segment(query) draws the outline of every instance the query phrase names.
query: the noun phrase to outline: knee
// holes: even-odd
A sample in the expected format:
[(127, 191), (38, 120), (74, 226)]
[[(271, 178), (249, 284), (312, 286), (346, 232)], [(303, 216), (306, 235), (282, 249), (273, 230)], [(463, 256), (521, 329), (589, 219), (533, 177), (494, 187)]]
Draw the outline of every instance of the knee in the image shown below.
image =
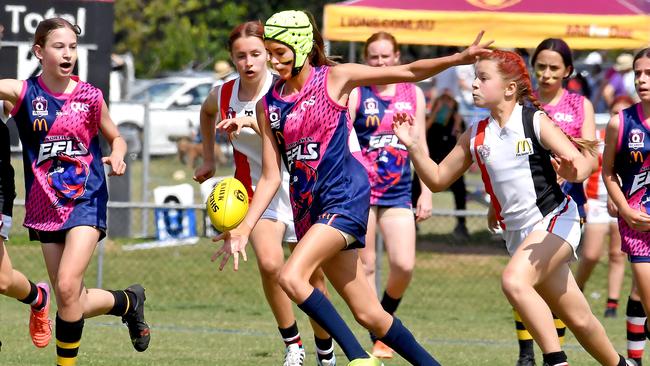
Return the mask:
[(618, 248), (610, 248), (609, 252), (608, 253), (608, 258), (610, 262), (618, 264), (621, 264), (625, 262), (625, 253), (620, 250), (620, 248), (616, 247)]
[(375, 257), (373, 256), (374, 257), (369, 257), (363, 258), (362, 262), (364, 270), (364, 274), (365, 273), (367, 277), (376, 275), (375, 274), (376, 266)]
[(283, 260), (279, 260), (274, 258), (270, 258), (258, 257), (258, 266), (261, 273), (260, 274), (265, 278), (269, 278), (273, 279), (277, 281), (281, 271), (284, 263)]
[(381, 316), (384, 310), (380, 307), (377, 309), (370, 309), (367, 307), (362, 307), (364, 308), (356, 309), (353, 313), (356, 321), (365, 328), (374, 332), (376, 332), (376, 329), (381, 320)]
[(391, 264), (391, 273), (399, 278), (410, 279), (412, 276), (414, 268), (414, 261), (407, 260), (405, 261), (398, 261)]
[(567, 319), (563, 319), (564, 322), (571, 331), (575, 334), (587, 334), (592, 331), (592, 327), (595, 323), (594, 322), (595, 318), (591, 312), (588, 311), (580, 314), (574, 314), (570, 315)]
[(294, 271), (289, 268), (285, 267), (279, 273), (278, 281), (280, 286), (287, 295), (295, 302), (298, 300), (300, 289), (304, 286), (304, 282), (300, 274)]
[(510, 271), (506, 269), (502, 274), (501, 283), (502, 291), (509, 299), (513, 299), (519, 297), (522, 292), (524, 292), (525, 288), (529, 287), (531, 285), (526, 284), (524, 280), (514, 271)]
[(62, 302), (61, 306), (65, 306), (75, 302), (79, 300), (80, 294), (80, 284), (73, 280), (60, 275), (56, 283), (55, 289), (57, 294), (57, 298)]

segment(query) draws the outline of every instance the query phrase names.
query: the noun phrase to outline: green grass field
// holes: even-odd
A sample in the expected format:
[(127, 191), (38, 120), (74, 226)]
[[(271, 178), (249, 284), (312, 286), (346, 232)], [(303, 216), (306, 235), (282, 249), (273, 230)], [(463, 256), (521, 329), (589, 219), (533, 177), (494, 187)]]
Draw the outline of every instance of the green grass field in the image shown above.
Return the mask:
[[(116, 317), (104, 316), (86, 321), (78, 365), (235, 365), (276, 366), (282, 364), (283, 346), (274, 321), (263, 295), (252, 249), (248, 248), (249, 261), (236, 273), (229, 269), (222, 272), (208, 259), (216, 247), (207, 238), (192, 246), (126, 252), (121, 247), (135, 239), (106, 240), (103, 277), (103, 288), (123, 288), (135, 282), (141, 282), (147, 289), (147, 318), (152, 328), (151, 347), (144, 353), (137, 353), (130, 345), (127, 330)], [(449, 240), (449, 233), (455, 223), (455, 219), (438, 217), (421, 224), (415, 277), (397, 314), (443, 365), (514, 365), (517, 349), (510, 307), (501, 292), (499, 281), (501, 271), (508, 259), (502, 245), (485, 232), (484, 218), (469, 218), (468, 224), (473, 235), (471, 242), (460, 243)], [(55, 361), (55, 349), (53, 341), (46, 349), (35, 349), (28, 337), (28, 308), (15, 300), (0, 296), (0, 339), (3, 344), (0, 354), (0, 365), (52, 365)], [(22, 227), (21, 207), (16, 210), (13, 236), (8, 249), (15, 266), (36, 281), (45, 280), (46, 274), (39, 246), (29, 242)], [(605, 301), (605, 264), (600, 264), (588, 286), (587, 296), (619, 352), (625, 352), (624, 300), (617, 319), (601, 319)], [(566, 348), (572, 366), (595, 364), (569, 333)], [(191, 177), (190, 170), (164, 160), (152, 169), (152, 185), (168, 180), (174, 170), (182, 169)], [(295, 308), (308, 356), (306, 365), (316, 365), (311, 331), (305, 316)], [(369, 346), (368, 334), (356, 323), (340, 298), (333, 294), (334, 303), (365, 346)], [(450, 208), (450, 194), (434, 194), (434, 208)], [(86, 276), (87, 286), (94, 287), (97, 277), (97, 258), (94, 258)], [(388, 365), (407, 365), (400, 357), (384, 363)], [(348, 363), (338, 347), (339, 366)], [(16, 172), (20, 198), (22, 186), (21, 172)], [(629, 274), (621, 297), (629, 291)], [(137, 171), (138, 163), (131, 167)]]

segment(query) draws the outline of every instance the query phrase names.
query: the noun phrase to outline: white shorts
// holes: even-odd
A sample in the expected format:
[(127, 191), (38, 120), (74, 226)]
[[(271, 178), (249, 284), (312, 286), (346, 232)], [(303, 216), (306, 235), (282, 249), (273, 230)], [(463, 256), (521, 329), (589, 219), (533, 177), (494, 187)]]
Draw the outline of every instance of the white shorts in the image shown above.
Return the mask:
[(9, 232), (11, 228), (12, 224), (12, 217), (10, 216), (0, 214), (0, 236), (4, 239), (8, 239), (9, 237)]
[(588, 199), (587, 204), (586, 220), (586, 224), (600, 224), (617, 223), (617, 218), (610, 216), (607, 207), (607, 203), (600, 200), (592, 199)]
[(555, 234), (570, 244), (573, 250), (574, 259), (577, 259), (576, 252), (580, 242), (581, 234), (581, 230), (580, 219), (577, 207), (574, 201), (565, 199), (557, 208), (548, 214), (538, 223), (519, 230), (503, 230), (502, 235), (506, 243), (507, 250), (511, 256), (514, 253), (528, 235), (534, 231), (546, 231)]
[(262, 215), (260, 219), (266, 219), (274, 221), (279, 221), (285, 224), (286, 227), (283, 241), (287, 243), (297, 243), (297, 238), (293, 222), (293, 212), (291, 207), (289, 195), (288, 191), (281, 187), (276, 194), (267, 208)]

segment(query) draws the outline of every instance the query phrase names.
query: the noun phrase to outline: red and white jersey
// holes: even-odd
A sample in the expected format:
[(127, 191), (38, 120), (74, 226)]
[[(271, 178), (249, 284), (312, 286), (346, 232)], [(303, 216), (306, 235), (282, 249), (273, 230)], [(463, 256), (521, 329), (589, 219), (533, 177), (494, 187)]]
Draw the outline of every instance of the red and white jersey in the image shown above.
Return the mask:
[(508, 121), (503, 128), (491, 117), (474, 124), (471, 129), (470, 150), (474, 161), (479, 165), (486, 190), (490, 196), (499, 221), (504, 230), (520, 230), (536, 224), (561, 204), (565, 197), (556, 181), (556, 174), (551, 164), (549, 151), (540, 143), (540, 111), (516, 104)]
[[(252, 128), (247, 127), (242, 129), (238, 138), (231, 140), (234, 151), (235, 169), (235, 178), (239, 179), (247, 189), (250, 198), (252, 199), (254, 188), (261, 177), (262, 167), (262, 141), (260, 137)], [(220, 119), (240, 117), (247, 117), (256, 118), (256, 104), (268, 91), (272, 86), (274, 79), (272, 74), (268, 69), (264, 85), (259, 94), (252, 101), (242, 101), (238, 99), (238, 94), (240, 83), (240, 78), (233, 79), (221, 85), (218, 91), (218, 98), (220, 105)], [(289, 175), (284, 165), (281, 165), (282, 173), (282, 183), (280, 191), (288, 187)]]
[(591, 199), (595, 199), (600, 201), (607, 202), (608, 193), (607, 192), (606, 187), (602, 178), (602, 163), (604, 147), (605, 130), (600, 130), (596, 130), (596, 138), (599, 142), (598, 146), (599, 154), (598, 160), (599, 162), (598, 168), (588, 179), (586, 183), (586, 192), (587, 198)]

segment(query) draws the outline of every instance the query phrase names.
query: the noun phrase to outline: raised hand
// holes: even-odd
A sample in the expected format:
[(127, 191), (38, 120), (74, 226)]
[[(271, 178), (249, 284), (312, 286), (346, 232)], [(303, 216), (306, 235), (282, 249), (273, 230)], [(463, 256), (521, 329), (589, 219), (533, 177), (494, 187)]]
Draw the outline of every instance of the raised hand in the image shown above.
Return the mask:
[(418, 137), (415, 131), (414, 122), (413, 116), (407, 113), (395, 113), (393, 117), (393, 121), (392, 126), (394, 133), (398, 138), (402, 144), (408, 148), (415, 144)]
[(480, 31), (473, 43), (463, 51), (459, 53), (460, 61), (459, 59), (460, 64), (473, 64), (477, 61), (477, 57), (492, 52), (487, 48), (494, 42), (493, 40), (486, 42), (482, 44), (479, 44), (484, 34), (484, 31)]
[(220, 272), (224, 268), (231, 256), (233, 257), (234, 265), (234, 270), (237, 271), (239, 264), (239, 255), (241, 254), (244, 261), (247, 261), (247, 257), (245, 249), (251, 229), (244, 222), (236, 228), (228, 232), (221, 233), (211, 240), (215, 243), (224, 239), (224, 243), (221, 248), (214, 253), (211, 257), (212, 262), (216, 261), (222, 254), (223, 256), (219, 268)]

